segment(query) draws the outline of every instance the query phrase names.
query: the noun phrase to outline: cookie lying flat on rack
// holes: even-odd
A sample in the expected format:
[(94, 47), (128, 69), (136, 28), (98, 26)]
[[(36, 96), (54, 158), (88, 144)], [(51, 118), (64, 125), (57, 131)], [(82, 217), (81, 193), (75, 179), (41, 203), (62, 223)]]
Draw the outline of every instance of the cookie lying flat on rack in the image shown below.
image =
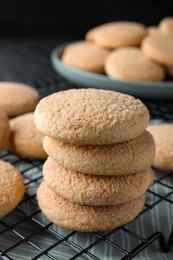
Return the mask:
[(103, 73), (104, 71), (104, 65), (106, 57), (107, 57), (108, 51), (92, 43), (83, 41), (79, 41), (79, 42), (72, 43), (65, 47), (61, 59), (63, 63), (74, 68), (86, 71), (99, 73)]
[(19, 171), (12, 165), (11, 164), (4, 161), (0, 160), (0, 217), (4, 216), (15, 208), (19, 203), (22, 199), (25, 191), (25, 188), (23, 178)]
[(106, 23), (93, 28), (87, 32), (85, 36), (86, 40), (91, 41), (105, 48), (112, 49), (120, 47), (129, 46), (139, 46), (142, 40), (146, 34), (146, 27), (142, 24), (137, 22), (125, 21), (116, 21), (114, 22)]
[(44, 137), (43, 142), (43, 147), (47, 154), (57, 161), (59, 164), (68, 169), (81, 172), (81, 173), (101, 175), (121, 175), (134, 173), (150, 167), (154, 159), (155, 155), (155, 146), (154, 141), (152, 136), (149, 132), (145, 131), (140, 135), (129, 141), (119, 143), (112, 145), (99, 146), (85, 145), (76, 145), (58, 141), (47, 136)]
[(5, 112), (4, 111), (0, 109), (0, 151), (4, 149), (8, 142), (9, 137), (10, 133), (9, 120)]
[(166, 170), (173, 171), (173, 124), (169, 123), (171, 124), (161, 124), (148, 126), (147, 130), (152, 134), (156, 145), (156, 155), (154, 161), (153, 166)]
[(32, 87), (25, 84), (14, 82), (0, 82), (0, 106), (7, 114), (9, 117), (15, 116), (29, 112), (34, 111), (35, 107), (37, 104), (39, 100), (39, 94), (36, 89)]
[(139, 197), (126, 203), (113, 206), (89, 206), (76, 204), (69, 201), (59, 196), (49, 188), (47, 184), (44, 181), (39, 187), (37, 191), (38, 204), (42, 211), (50, 221), (59, 226), (73, 230), (85, 232), (94, 231), (100, 231), (109, 229), (117, 227), (127, 223), (131, 221), (139, 214), (143, 207), (145, 199), (145, 194)]
[(115, 205), (126, 202), (132, 199), (134, 199), (142, 195), (153, 182), (153, 173), (151, 168), (146, 169), (140, 172), (134, 174), (119, 176), (100, 176), (88, 174), (84, 174), (67, 169), (61, 166), (54, 160), (49, 156), (43, 167), (43, 176), (45, 181), (50, 188), (55, 192), (61, 196), (73, 202), (86, 205)]
[(11, 132), (10, 136), (8, 149), (12, 152), (18, 155), (28, 157), (43, 159), (47, 158), (47, 154), (45, 152), (43, 148), (42, 141), (43, 143), (43, 136), (37, 129), (34, 122), (34, 116), (32, 111), (31, 113), (27, 113), (23, 115), (18, 116), (10, 120), (10, 124)]
[(141, 48), (129, 47), (125, 47), (127, 48), (122, 48), (112, 51), (108, 56), (105, 63), (105, 70), (107, 75), (112, 78), (117, 79), (125, 80), (138, 81), (160, 81), (164, 79), (165, 75), (165, 71), (163, 67), (158, 64), (157, 64), (152, 61), (145, 55), (143, 53), (140, 49)]
[(85, 89), (74, 89), (57, 92), (42, 99), (35, 108), (34, 116), (35, 124), (39, 131), (46, 135), (55, 139), (67, 142), (88, 145), (98, 145), (111, 144), (126, 141), (134, 138), (141, 134), (146, 128), (149, 122), (149, 112), (146, 106), (140, 100), (128, 95), (113, 91), (98, 89)]

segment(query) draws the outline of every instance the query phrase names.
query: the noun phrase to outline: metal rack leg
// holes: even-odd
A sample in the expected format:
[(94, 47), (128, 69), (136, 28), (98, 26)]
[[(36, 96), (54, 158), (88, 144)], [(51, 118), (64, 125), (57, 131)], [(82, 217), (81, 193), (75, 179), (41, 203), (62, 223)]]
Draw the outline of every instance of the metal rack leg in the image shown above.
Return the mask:
[(173, 228), (171, 232), (171, 233), (167, 242), (166, 242), (164, 237), (162, 233), (161, 232), (157, 232), (152, 235), (147, 239), (135, 248), (127, 255), (122, 258), (122, 260), (129, 260), (134, 258), (132, 257), (134, 257), (142, 251), (156, 240), (159, 240), (160, 247), (163, 252), (169, 252), (171, 250), (173, 243)]

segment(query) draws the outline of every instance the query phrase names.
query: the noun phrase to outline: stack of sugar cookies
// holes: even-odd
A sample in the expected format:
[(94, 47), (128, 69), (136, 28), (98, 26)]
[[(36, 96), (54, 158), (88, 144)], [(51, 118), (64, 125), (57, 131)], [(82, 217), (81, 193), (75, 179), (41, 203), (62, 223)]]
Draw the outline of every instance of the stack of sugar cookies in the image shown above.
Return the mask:
[(38, 189), (37, 194), (38, 202), (41, 209), (48, 219), (58, 225), (72, 230), (83, 231), (105, 230), (125, 224), (134, 219), (140, 213), (145, 201), (145, 193), (147, 189), (153, 182), (153, 175), (151, 167), (155, 154), (155, 145), (151, 134), (145, 130), (149, 121), (149, 114), (145, 105), (139, 100), (131, 96), (113, 91), (97, 89), (80, 89), (61, 91), (41, 99), (34, 112), (34, 118), (36, 126), (45, 136), (43, 142), (43, 146), (46, 152), (49, 156), (43, 166), (43, 172), (44, 180)]

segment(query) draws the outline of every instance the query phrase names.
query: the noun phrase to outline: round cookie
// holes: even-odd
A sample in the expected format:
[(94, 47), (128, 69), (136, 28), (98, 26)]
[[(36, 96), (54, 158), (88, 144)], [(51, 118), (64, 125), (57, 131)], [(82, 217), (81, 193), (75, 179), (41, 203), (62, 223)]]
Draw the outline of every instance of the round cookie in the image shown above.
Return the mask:
[(95, 31), (97, 33), (98, 30), (102, 29), (102, 26), (104, 28), (106, 24), (100, 24), (102, 25), (98, 25), (94, 27), (88, 31), (86, 32), (85, 36), (85, 40), (90, 42), (94, 42), (95, 38)]
[(132, 199), (134, 199), (143, 194), (152, 183), (153, 181), (153, 171), (149, 168), (137, 173), (129, 175), (117, 176), (100, 176), (88, 174), (84, 174), (67, 169), (59, 165), (55, 160), (50, 157), (48, 157), (43, 167), (43, 173), (44, 179), (48, 186), (54, 191), (61, 196), (73, 202), (86, 205), (115, 205), (126, 202)]
[(165, 75), (165, 70), (159, 65), (153, 62), (144, 55), (142, 51), (138, 48), (132, 47), (127, 47), (125, 48), (121, 48), (111, 52), (108, 56), (105, 63), (105, 70), (107, 75), (112, 78), (117, 79), (125, 80), (138, 81), (160, 81), (164, 79)]
[(8, 142), (10, 133), (9, 120), (6, 114), (3, 110), (0, 109), (0, 151), (2, 151), (6, 146)]
[(61, 59), (64, 64), (72, 67), (78, 69), (91, 72), (98, 73), (103, 73), (104, 71), (104, 65), (106, 57), (107, 57), (108, 51), (92, 43), (83, 41), (79, 41), (81, 42), (77, 42), (70, 44), (66, 47), (65, 48), (63, 53)]
[(164, 65), (167, 66), (173, 66), (173, 35), (159, 34), (155, 35), (150, 35), (144, 38), (143, 42), (142, 40), (141, 48), (145, 55), (147, 56), (154, 61)]
[(162, 19), (159, 24), (159, 29), (162, 33), (167, 34), (173, 35), (173, 17), (166, 17)]
[(19, 203), (22, 199), (25, 191), (25, 188), (23, 178), (19, 171), (12, 165), (11, 164), (4, 161), (0, 160), (0, 217), (4, 216), (13, 210)]
[(35, 108), (39, 100), (39, 94), (36, 89), (32, 87), (25, 84), (13, 82), (0, 82), (0, 106), (7, 114), (7, 115), (11, 117), (15, 116), (29, 112), (34, 111)]
[(36, 107), (34, 114), (35, 122), (36, 126), (43, 134), (62, 141), (87, 145), (98, 145), (111, 144), (126, 141), (135, 138), (145, 130), (149, 122), (149, 113), (147, 108), (140, 100), (128, 95), (113, 91), (88, 88), (90, 89), (74, 89), (57, 92), (42, 99)]
[(8, 149), (13, 153), (22, 156), (43, 159), (47, 158), (47, 155), (44, 150), (42, 145), (43, 141), (43, 136), (37, 129), (34, 122), (34, 115), (32, 111), (31, 113), (27, 113), (23, 115), (21, 115), (10, 120), (11, 135), (10, 136)]
[(116, 21), (114, 22), (106, 23), (93, 28), (87, 32), (85, 36), (86, 40), (91, 41), (105, 48), (112, 49), (128, 46), (139, 46), (142, 40), (146, 34), (146, 29), (144, 25), (140, 23), (127, 21)]
[(62, 166), (68, 169), (81, 172), (81, 173), (101, 175), (122, 175), (134, 173), (142, 170), (151, 166), (155, 156), (155, 146), (154, 141), (152, 136), (149, 132), (145, 131), (136, 138), (129, 141), (124, 142), (113, 145), (98, 146), (84, 145), (78, 145), (60, 142), (47, 136), (44, 137), (43, 142), (43, 147), (47, 154), (55, 160)]
[(149, 132), (153, 135), (156, 146), (156, 154), (153, 165), (154, 166), (158, 168), (164, 169), (166, 170), (173, 171), (173, 124), (169, 123), (171, 124), (165, 124), (151, 125), (147, 128)]
[(139, 197), (126, 203), (113, 206), (95, 206), (95, 207), (83, 205), (76, 204), (69, 201), (59, 196), (50, 189), (44, 181), (38, 188), (37, 193), (38, 203), (40, 208), (47, 218), (55, 224), (67, 229), (79, 231), (84, 232), (97, 231), (101, 231), (118, 227), (127, 223), (131, 221), (136, 218), (144, 206), (145, 198), (145, 194)]

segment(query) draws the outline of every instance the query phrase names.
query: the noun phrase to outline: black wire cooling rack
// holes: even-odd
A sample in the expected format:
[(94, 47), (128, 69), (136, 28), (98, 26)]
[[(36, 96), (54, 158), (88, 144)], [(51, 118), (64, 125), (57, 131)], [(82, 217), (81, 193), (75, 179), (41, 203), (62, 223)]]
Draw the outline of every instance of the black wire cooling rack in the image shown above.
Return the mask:
[[(73, 259), (96, 259), (94, 260), (104, 259), (108, 260), (115, 259), (163, 259), (173, 259), (170, 254), (173, 241), (172, 220), (173, 210), (172, 212), (173, 196), (173, 175), (169, 172), (154, 170), (155, 176), (154, 184), (148, 190), (146, 194), (146, 202), (143, 210), (137, 218), (128, 224), (106, 232), (101, 232), (81, 233), (64, 229), (54, 225), (44, 217), (37, 204), (36, 191), (42, 180), (42, 168), (44, 161), (22, 158), (15, 155), (5, 150), (0, 155), (0, 159), (10, 162), (18, 168), (24, 177), (26, 188), (26, 193), (22, 202), (10, 213), (0, 220), (0, 259), (14, 259), (18, 260), (29, 259), (54, 259), (58, 260)], [(167, 122), (173, 121), (173, 103), (164, 101), (155, 101), (143, 100), (150, 112), (151, 119)], [(39, 90), (41, 97), (58, 91), (75, 87), (59, 77), (54, 79), (40, 80), (31, 84)]]

